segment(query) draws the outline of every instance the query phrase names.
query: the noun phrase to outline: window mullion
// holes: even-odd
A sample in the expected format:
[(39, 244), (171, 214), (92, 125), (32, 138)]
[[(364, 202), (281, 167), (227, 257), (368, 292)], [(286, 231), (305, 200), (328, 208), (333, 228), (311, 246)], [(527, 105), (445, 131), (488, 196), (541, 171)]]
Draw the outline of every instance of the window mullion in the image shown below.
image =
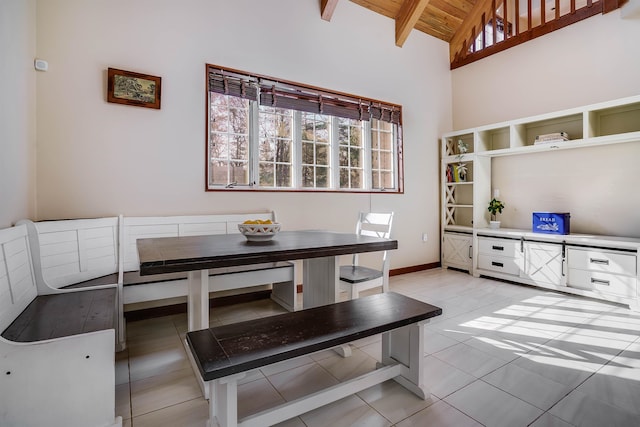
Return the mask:
[(249, 136), (250, 153), (249, 164), (249, 187), (259, 188), (259, 119), (260, 121), (259, 112), (259, 106), (257, 101), (251, 101), (249, 106), (250, 110), (250, 128), (251, 130)]
[(339, 157), (339, 118), (332, 115), (331, 120), (330, 147), (330, 161), (329, 165), (330, 171), (330, 182), (329, 189), (340, 189), (339, 180), (340, 176)]
[(294, 160), (292, 175), (293, 182), (292, 185), (294, 189), (301, 189), (302, 185), (302, 125), (301, 121), (302, 113), (299, 111), (294, 111), (293, 114), (292, 135), (293, 139), (292, 144), (292, 151), (293, 149), (292, 157)]
[(372, 142), (371, 121), (369, 120), (364, 122), (363, 149), (364, 147), (363, 160), (363, 182), (365, 190), (372, 190), (372, 164), (371, 159), (372, 151)]

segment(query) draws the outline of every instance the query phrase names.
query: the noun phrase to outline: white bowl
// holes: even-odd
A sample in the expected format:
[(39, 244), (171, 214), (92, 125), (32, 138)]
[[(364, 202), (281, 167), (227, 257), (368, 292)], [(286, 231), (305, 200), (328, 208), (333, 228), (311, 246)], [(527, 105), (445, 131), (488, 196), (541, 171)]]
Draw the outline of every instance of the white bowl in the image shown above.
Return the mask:
[(281, 226), (279, 223), (265, 224), (238, 224), (238, 229), (245, 237), (249, 241), (267, 241), (272, 239), (280, 230)]

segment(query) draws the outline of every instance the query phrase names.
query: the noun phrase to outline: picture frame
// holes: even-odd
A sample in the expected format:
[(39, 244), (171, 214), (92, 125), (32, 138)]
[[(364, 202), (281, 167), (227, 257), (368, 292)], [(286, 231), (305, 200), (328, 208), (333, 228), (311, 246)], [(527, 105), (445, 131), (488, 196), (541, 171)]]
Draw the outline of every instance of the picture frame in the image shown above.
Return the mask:
[(149, 108), (160, 109), (161, 105), (161, 77), (144, 74), (112, 68), (108, 68), (107, 99), (108, 102)]

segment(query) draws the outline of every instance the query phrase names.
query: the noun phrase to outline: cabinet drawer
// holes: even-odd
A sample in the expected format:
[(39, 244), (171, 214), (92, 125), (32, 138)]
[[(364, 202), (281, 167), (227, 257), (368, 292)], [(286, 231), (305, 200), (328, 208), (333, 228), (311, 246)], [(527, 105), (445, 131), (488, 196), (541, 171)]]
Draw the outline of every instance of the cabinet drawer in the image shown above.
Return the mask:
[(636, 276), (636, 272), (637, 258), (635, 254), (622, 253), (599, 250), (585, 250), (568, 248), (568, 265), (570, 269), (573, 268), (578, 269)]
[(478, 245), (479, 253), (509, 257), (515, 257), (520, 251), (521, 242), (519, 241), (503, 239), (479, 238), (478, 241)]
[(520, 258), (504, 257), (492, 255), (480, 254), (478, 256), (478, 267), (481, 269), (493, 271), (518, 276), (522, 267), (522, 259)]
[(589, 290), (631, 298), (635, 298), (637, 290), (637, 281), (635, 277), (631, 277), (612, 274), (602, 272), (582, 270), (569, 269), (568, 282), (568, 286), (581, 289)]

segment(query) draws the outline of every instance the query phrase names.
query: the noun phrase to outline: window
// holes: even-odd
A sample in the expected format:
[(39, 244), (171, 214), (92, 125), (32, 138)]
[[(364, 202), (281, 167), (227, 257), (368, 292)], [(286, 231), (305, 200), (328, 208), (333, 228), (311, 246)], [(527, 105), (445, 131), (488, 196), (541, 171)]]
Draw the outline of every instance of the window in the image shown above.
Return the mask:
[(207, 190), (320, 191), (379, 191), (402, 192), (401, 106), (327, 91), (210, 65), (207, 65), (208, 89)]

